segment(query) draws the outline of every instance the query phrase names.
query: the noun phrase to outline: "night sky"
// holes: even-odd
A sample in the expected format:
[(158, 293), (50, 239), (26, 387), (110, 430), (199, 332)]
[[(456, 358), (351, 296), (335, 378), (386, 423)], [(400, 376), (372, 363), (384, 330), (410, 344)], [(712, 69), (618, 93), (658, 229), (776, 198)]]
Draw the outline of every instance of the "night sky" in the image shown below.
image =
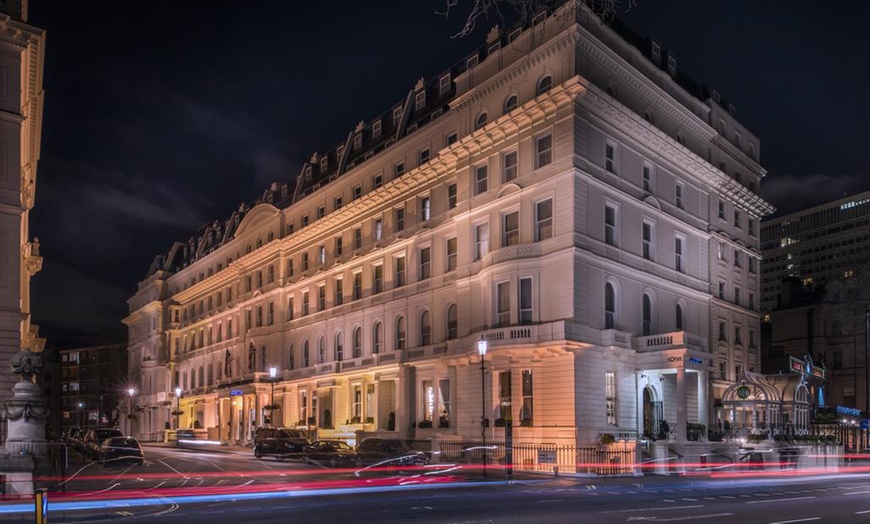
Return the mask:
[[(207, 10), (188, 5), (200, 2), (30, 1), (30, 24), (47, 30), (43, 136), (31, 230), (40, 240), (44, 266), (32, 281), (33, 317), (51, 346), (72, 347), (126, 341), (127, 303), (155, 256), (215, 218), (225, 218), (242, 203), (256, 199), (273, 181), (293, 178), (311, 153), (335, 147), (360, 120), (370, 120), (404, 97), (420, 77), (431, 78), (481, 44), (496, 19), (482, 20), (473, 36), (451, 39), (463, 22), (460, 11), (446, 20), (434, 12), (444, 8), (444, 0), (377, 2), (264, 2), (211, 1)], [(769, 172), (761, 187), (762, 196), (785, 212), (870, 189), (870, 151), (866, 126), (870, 118), (870, 33), (863, 26), (870, 17), (868, 2), (638, 0), (622, 17), (640, 33), (654, 36), (679, 59), (677, 65), (736, 105), (738, 118), (761, 138), (762, 163)]]

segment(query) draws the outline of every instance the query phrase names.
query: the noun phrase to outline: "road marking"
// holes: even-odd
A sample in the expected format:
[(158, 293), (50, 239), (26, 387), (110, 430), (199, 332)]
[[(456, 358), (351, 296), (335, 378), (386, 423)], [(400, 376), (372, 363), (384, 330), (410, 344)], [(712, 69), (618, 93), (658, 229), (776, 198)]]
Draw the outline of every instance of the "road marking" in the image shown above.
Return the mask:
[(812, 521), (821, 520), (821, 517), (810, 517), (812, 518), (808, 518), (793, 520), (785, 521), (781, 521), (770, 523), (773, 524), (790, 524), (795, 523)]
[(867, 510), (863, 511), (857, 512), (854, 514), (865, 514), (870, 513), (870, 510)]
[(179, 471), (168, 464), (161, 459), (158, 459), (158, 463), (159, 462), (167, 467), (177, 474), (182, 476), (184, 479), (188, 479), (189, 477), (185, 474)]
[[(798, 500), (813, 499), (817, 497), (811, 496), (806, 497), (798, 497), (779, 499), (761, 500), (753, 501), (749, 501), (745, 504), (752, 504), (767, 503), (778, 502)], [(789, 521), (792, 522), (798, 522), (796, 521)]]
[(117, 514), (123, 516), (130, 516), (135, 515), (131, 512), (125, 511), (116, 511)]
[(691, 498), (683, 498), (680, 500), (688, 501), (692, 501), (694, 502), (698, 500), (699, 499)]
[(866, 494), (870, 493), (870, 491), (861, 491), (859, 492), (853, 492), (845, 493), (844, 495), (848, 496), (849, 495)]
[(734, 499), (737, 497), (731, 496), (721, 496), (718, 498), (727, 499)]
[(600, 513), (604, 514), (621, 513), (635, 512), (648, 511), (671, 510), (686, 509), (691, 509), (705, 507), (702, 505), (689, 505), (687, 506), (674, 506), (664, 507), (650, 508), (634, 509), (618, 510), (604, 511)]

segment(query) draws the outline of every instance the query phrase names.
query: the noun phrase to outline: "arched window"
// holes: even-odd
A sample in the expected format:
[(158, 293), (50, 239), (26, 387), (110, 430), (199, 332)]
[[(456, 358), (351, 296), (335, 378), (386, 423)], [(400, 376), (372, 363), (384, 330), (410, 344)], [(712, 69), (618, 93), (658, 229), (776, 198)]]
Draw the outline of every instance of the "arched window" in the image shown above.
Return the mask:
[(318, 344), (318, 363), (321, 364), (325, 362), (325, 356), (326, 350), (325, 341), (325, 337), (320, 337)]
[(432, 343), (431, 338), (431, 316), (428, 310), (422, 312), (420, 316), (419, 337), (419, 345), (422, 346), (430, 345)]
[(310, 366), (310, 357), (309, 344), (308, 340), (303, 341), (302, 358), (302, 365), (304, 369)]
[(352, 338), (352, 344), (353, 358), (358, 358), (362, 356), (362, 332), (361, 327), (357, 326), (353, 331)]
[(683, 310), (682, 305), (678, 303), (675, 308), (675, 327), (677, 331), (685, 330), (684, 323)]
[(512, 94), (507, 97), (504, 103), (504, 115), (510, 112), (516, 108), (518, 104), (518, 99), (516, 94)]
[(383, 334), (383, 324), (380, 322), (376, 322), (373, 327), (372, 336), (372, 354), (377, 354), (381, 352), (383, 348), (382, 346), (384, 337)]
[(477, 130), (483, 127), (487, 124), (488, 118), (488, 116), (486, 112), (481, 112), (477, 117), (475, 121), (475, 125), (474, 129)]
[(647, 336), (651, 335), (652, 329), (652, 302), (648, 293), (644, 293), (642, 303), (642, 332), (643, 336)]
[(395, 326), (395, 338), (394, 349), (399, 350), (405, 348), (406, 340), (406, 333), (405, 320), (404, 316), (400, 316), (396, 319)]
[(335, 336), (334, 356), (334, 360), (340, 362), (343, 360), (343, 344), (342, 333), (338, 332)]
[(608, 282), (605, 286), (605, 329), (615, 329), (616, 306), (615, 308), (616, 301), (614, 286)]
[(214, 381), (213, 369), (213, 365), (211, 362), (208, 366), (207, 371), (207, 385), (209, 386), (213, 385)]
[(450, 304), (447, 309), (446, 316), (446, 340), (455, 340), (458, 336), (458, 331), (457, 308), (456, 304)]
[(536, 91), (536, 97), (550, 90), (552, 86), (552, 78), (550, 75), (546, 75), (539, 79), (537, 84)]

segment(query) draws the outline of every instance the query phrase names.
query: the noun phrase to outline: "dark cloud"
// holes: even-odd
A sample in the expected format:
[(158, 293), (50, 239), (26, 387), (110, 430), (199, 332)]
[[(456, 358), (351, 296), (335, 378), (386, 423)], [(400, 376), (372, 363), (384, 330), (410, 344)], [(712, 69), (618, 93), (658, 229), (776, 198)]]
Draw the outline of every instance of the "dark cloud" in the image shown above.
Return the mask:
[(789, 214), (810, 207), (856, 194), (868, 190), (868, 174), (854, 174), (811, 174), (800, 176), (784, 176), (772, 177), (764, 181), (761, 187), (761, 193), (762, 197), (778, 206), (776, 215)]

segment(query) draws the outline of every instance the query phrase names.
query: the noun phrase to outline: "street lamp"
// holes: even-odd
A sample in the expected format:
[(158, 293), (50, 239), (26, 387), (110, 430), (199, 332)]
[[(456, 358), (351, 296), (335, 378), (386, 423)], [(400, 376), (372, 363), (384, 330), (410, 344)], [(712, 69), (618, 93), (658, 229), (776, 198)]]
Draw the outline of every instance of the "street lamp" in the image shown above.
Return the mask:
[(82, 412), (83, 406), (84, 408), (84, 403), (80, 401), (79, 403), (78, 401), (79, 419), (79, 424), (80, 428), (84, 429), (84, 422)]
[(481, 425), (481, 429), (483, 453), (483, 458), (482, 462), (483, 466), (483, 476), (487, 477), (486, 462), (486, 406), (485, 383), (485, 356), (488, 349), (488, 342), (481, 334), (481, 337), (477, 343), (478, 354), (480, 355), (481, 387), (482, 410)]
[(181, 387), (175, 387), (176, 401), (176, 412), (175, 410), (176, 420), (175, 429), (178, 430), (180, 422), (180, 399), (182, 391)]
[(277, 368), (273, 366), (269, 368), (269, 372), (271, 389), (270, 405), (269, 408), (270, 414), (270, 418), (269, 422), (271, 426), (274, 426), (274, 412), (275, 408), (274, 397), (274, 389), (275, 381), (277, 374)]
[(134, 432), (132, 430), (133, 422), (134, 418), (132, 401), (134, 396), (136, 392), (135, 388), (130, 387), (127, 391), (129, 396), (128, 414), (128, 418), (130, 427), (130, 432), (131, 436), (134, 436)]

